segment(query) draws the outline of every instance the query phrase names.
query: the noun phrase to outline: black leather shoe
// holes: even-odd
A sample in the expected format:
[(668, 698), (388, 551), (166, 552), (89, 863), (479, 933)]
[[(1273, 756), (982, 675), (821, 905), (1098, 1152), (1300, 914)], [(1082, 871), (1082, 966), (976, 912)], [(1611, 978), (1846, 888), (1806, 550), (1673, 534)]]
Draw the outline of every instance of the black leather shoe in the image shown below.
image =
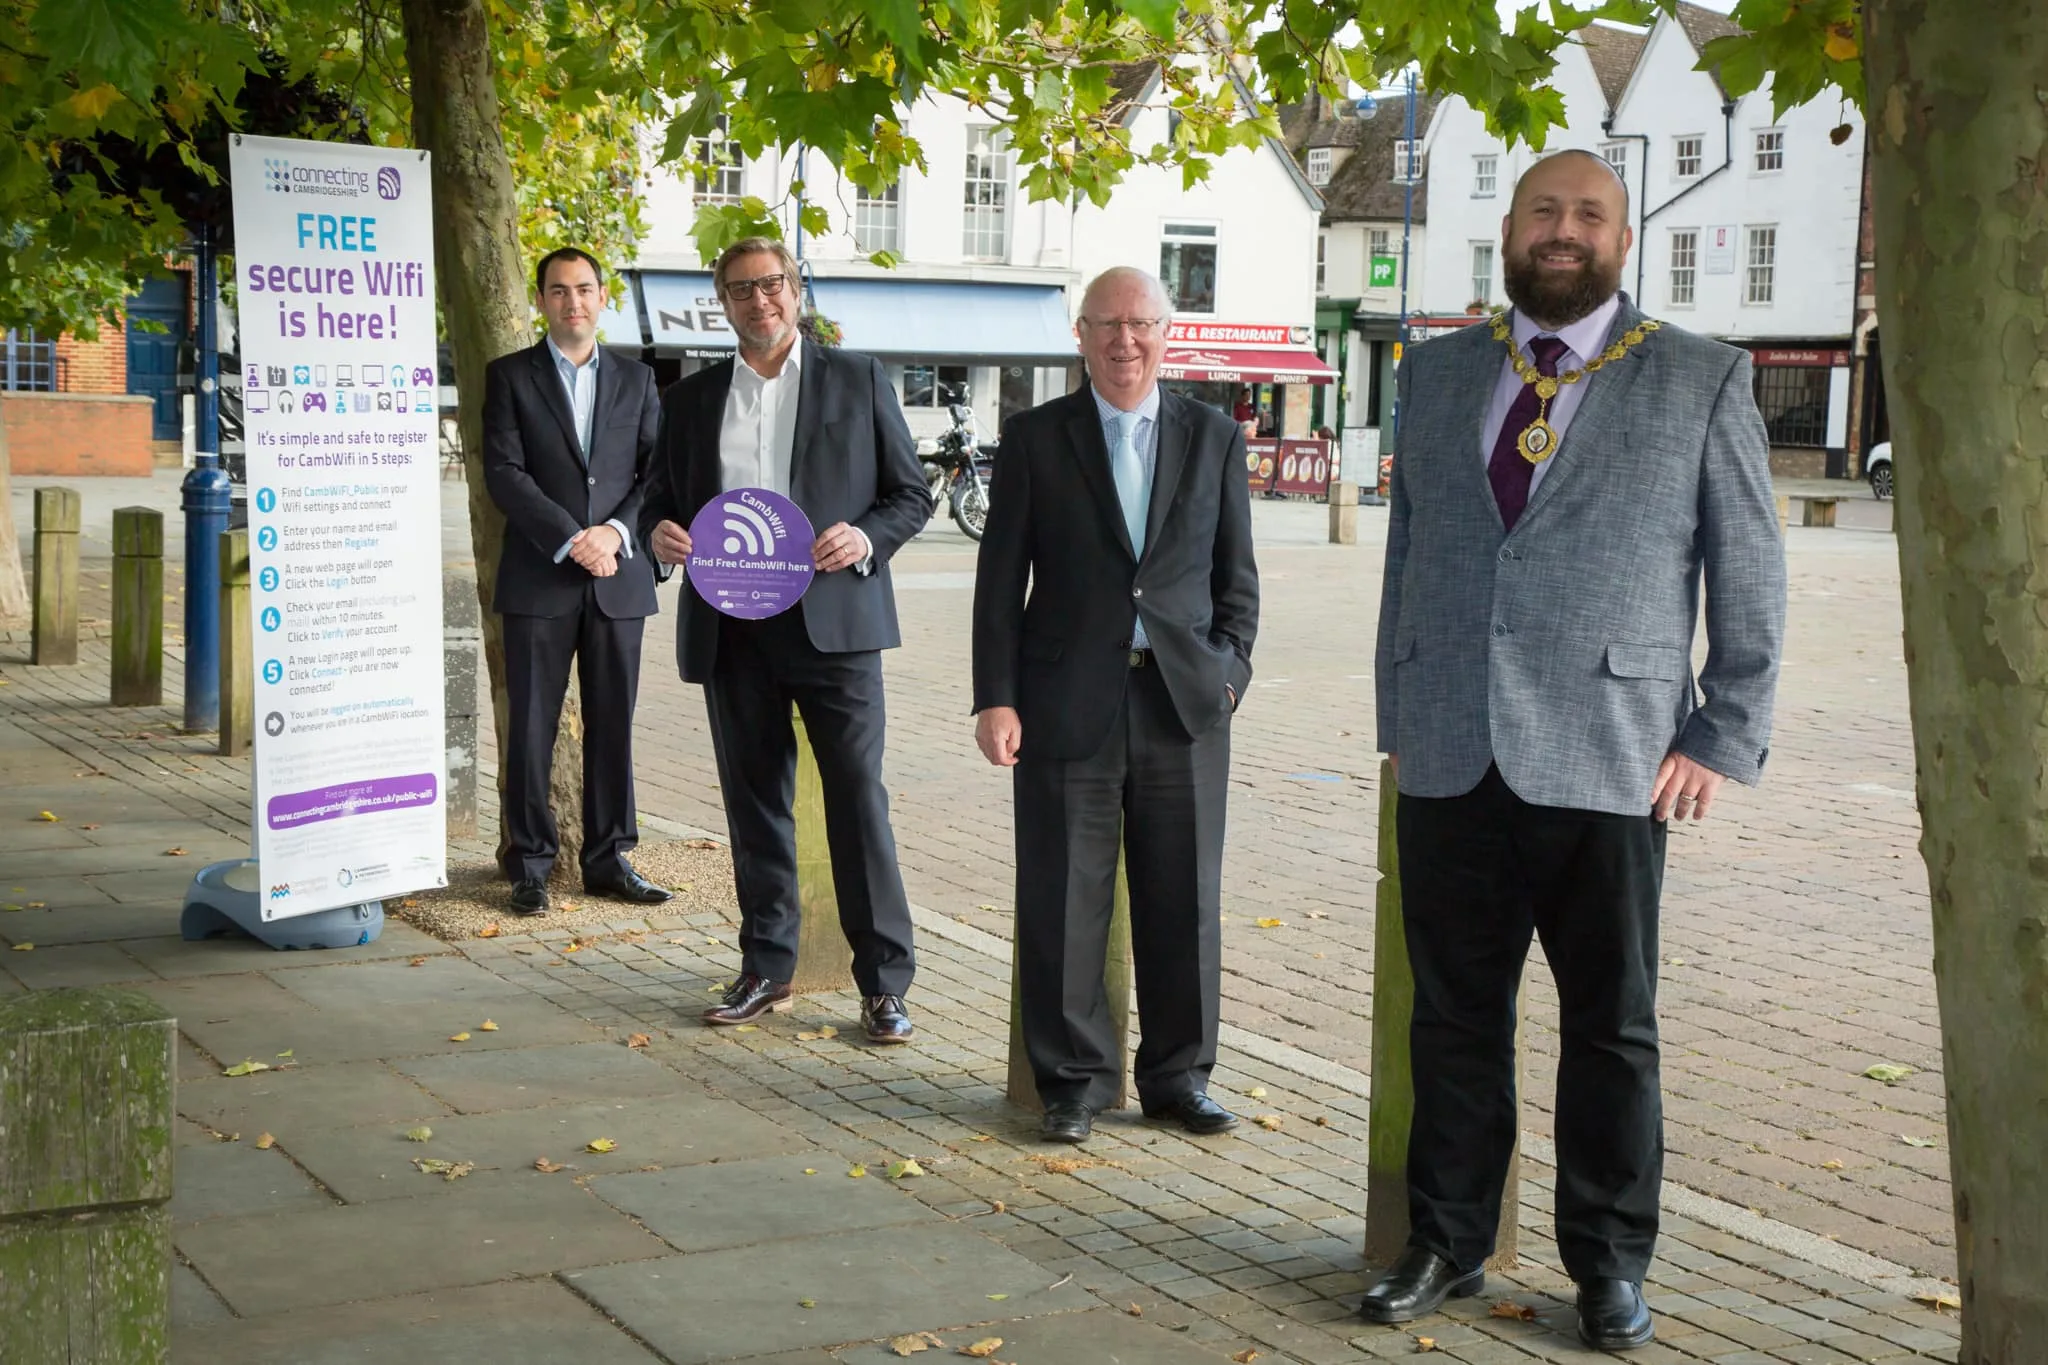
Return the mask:
[(1069, 1144), (1077, 1144), (1086, 1140), (1092, 1132), (1092, 1122), (1095, 1111), (1082, 1102), (1064, 1102), (1047, 1106), (1041, 1124), (1041, 1136), (1044, 1141)]
[(861, 1015), (863, 1029), (868, 1040), (877, 1044), (897, 1044), (910, 1042), (914, 1035), (914, 1030), (901, 997), (893, 995), (877, 995), (864, 998)]
[(1476, 1295), (1484, 1288), (1484, 1268), (1465, 1272), (1450, 1261), (1426, 1249), (1410, 1246), (1384, 1275), (1364, 1294), (1358, 1310), (1359, 1316), (1373, 1323), (1395, 1324), (1408, 1322), (1435, 1313), (1448, 1298)]
[(1237, 1126), (1239, 1119), (1204, 1093), (1196, 1092), (1164, 1105), (1144, 1107), (1143, 1112), (1148, 1119), (1179, 1121), (1189, 1133), (1200, 1135), (1221, 1133)]
[(621, 877), (595, 882), (585, 879), (585, 892), (639, 904), (660, 904), (672, 899), (672, 892), (645, 879), (629, 867)]
[(1579, 1284), (1577, 1302), (1580, 1336), (1588, 1346), (1601, 1351), (1621, 1351), (1643, 1346), (1654, 1339), (1654, 1325), (1638, 1282), (1613, 1278), (1591, 1278)]
[(700, 1017), (704, 1023), (712, 1025), (735, 1025), (749, 1022), (767, 1013), (788, 1011), (793, 1006), (790, 984), (772, 982), (753, 974), (742, 974), (726, 992), (720, 1005), (705, 1010)]
[(515, 882), (510, 896), (509, 907), (514, 913), (524, 916), (543, 916), (550, 910), (550, 900), (544, 879), (538, 878), (525, 878)]

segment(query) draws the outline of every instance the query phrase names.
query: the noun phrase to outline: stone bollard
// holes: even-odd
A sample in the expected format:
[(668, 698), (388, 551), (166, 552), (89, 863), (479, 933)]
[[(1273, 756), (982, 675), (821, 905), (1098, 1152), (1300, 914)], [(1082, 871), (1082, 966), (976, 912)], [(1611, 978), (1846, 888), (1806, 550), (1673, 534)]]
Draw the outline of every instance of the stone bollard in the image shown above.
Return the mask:
[(1356, 545), (1359, 492), (1357, 484), (1346, 481), (1336, 481), (1331, 484), (1328, 498), (1329, 510), (1329, 542), (1333, 544)]
[(175, 1021), (155, 1003), (134, 992), (100, 989), (41, 991), (0, 1001), (0, 1360), (78, 1365), (135, 1365), (166, 1360), (172, 1256), (168, 1205), (172, 1192)]
[[(1407, 1164), (1414, 1100), (1409, 1034), (1414, 1002), (1414, 983), (1405, 939), (1396, 827), (1398, 796), (1391, 762), (1381, 760), (1378, 853), (1379, 880), (1376, 899), (1373, 977), (1366, 1228), (1363, 1256), (1369, 1264), (1385, 1265), (1399, 1256), (1407, 1243), (1409, 1224)], [(1517, 1265), (1520, 1154), (1519, 1135), (1507, 1169), (1495, 1252), (1486, 1268), (1503, 1270)], [(1515, 1040), (1517, 1111), (1519, 1115), (1523, 1037), (1519, 1021)]]
[[(1129, 898), (1124, 855), (1120, 852), (1113, 896), (1112, 914), (1104, 968), (1104, 985), (1118, 1045), (1118, 1094), (1112, 1108), (1128, 1108), (1132, 1098), (1129, 1074), (1129, 1029), (1133, 979)], [(1035, 1112), (1042, 1110), (1023, 1036), (1019, 949), (1013, 938), (1012, 984), (1006, 1097), (1013, 1103)]]
[(33, 589), (31, 662), (37, 665), (75, 665), (78, 655), (80, 497), (74, 489), (48, 486), (34, 491)]
[(219, 539), (219, 685), (218, 752), (229, 757), (247, 753), (253, 745), (254, 629), (251, 619), (249, 537), (246, 528), (223, 532)]
[(446, 763), (445, 807), (448, 839), (473, 838), (478, 828), (478, 666), (482, 645), (480, 609), (474, 580), (462, 575), (444, 575), (443, 639), (444, 655), (444, 720)]
[(163, 622), (163, 517), (159, 511), (139, 506), (115, 510), (111, 614), (113, 636), (109, 702), (114, 706), (153, 706), (162, 704)]
[(841, 928), (827, 834), (822, 777), (802, 719), (792, 707), (792, 722), (796, 737), (797, 767), (793, 808), (800, 904), (800, 939), (792, 989), (797, 994), (852, 990), (851, 952)]

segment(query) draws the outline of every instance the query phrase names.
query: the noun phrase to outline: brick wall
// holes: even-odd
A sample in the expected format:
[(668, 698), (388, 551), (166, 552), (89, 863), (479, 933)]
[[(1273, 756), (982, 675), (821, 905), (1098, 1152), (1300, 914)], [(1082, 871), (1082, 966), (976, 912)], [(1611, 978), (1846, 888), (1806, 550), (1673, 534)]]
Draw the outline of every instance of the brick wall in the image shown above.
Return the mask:
[(67, 334), (57, 340), (56, 348), (66, 393), (124, 395), (127, 391), (125, 327), (121, 322), (103, 322), (97, 339), (88, 341)]
[(153, 402), (147, 395), (8, 392), (0, 394), (0, 418), (5, 424), (12, 473), (18, 475), (147, 477), (153, 469), (152, 426)]

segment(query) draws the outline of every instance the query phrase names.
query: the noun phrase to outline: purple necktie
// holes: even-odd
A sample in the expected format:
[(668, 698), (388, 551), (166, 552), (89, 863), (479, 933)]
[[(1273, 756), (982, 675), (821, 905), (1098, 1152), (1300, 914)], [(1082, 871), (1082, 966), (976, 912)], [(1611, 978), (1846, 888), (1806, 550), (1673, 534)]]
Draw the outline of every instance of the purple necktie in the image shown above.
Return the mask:
[[(1519, 450), (1518, 438), (1544, 408), (1533, 383), (1525, 383), (1516, 394), (1500, 430), (1489, 461), (1488, 476), (1505, 528), (1512, 530), (1527, 506), (1534, 467)], [(1561, 338), (1538, 335), (1529, 344), (1539, 375), (1555, 377), (1559, 360), (1569, 348)]]

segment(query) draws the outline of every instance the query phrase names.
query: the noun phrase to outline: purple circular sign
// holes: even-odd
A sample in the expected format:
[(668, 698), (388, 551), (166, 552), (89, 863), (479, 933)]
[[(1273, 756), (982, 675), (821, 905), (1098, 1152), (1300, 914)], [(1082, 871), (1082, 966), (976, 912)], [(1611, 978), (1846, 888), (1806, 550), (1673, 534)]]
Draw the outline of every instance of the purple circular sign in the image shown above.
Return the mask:
[(687, 562), (687, 576), (696, 593), (721, 613), (742, 619), (766, 619), (787, 610), (800, 600), (815, 576), (812, 558), (814, 531), (804, 512), (791, 500), (765, 488), (741, 488), (719, 495), (699, 510), (689, 529), (693, 550)]

